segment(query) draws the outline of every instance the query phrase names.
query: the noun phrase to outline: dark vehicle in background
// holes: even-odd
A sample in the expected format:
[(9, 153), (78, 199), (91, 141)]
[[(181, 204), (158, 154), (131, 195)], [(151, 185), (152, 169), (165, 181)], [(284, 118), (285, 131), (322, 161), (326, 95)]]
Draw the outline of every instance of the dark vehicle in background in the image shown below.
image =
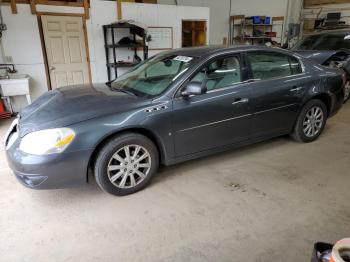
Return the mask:
[(159, 54), (137, 66), (111, 83), (96, 85), (66, 87), (48, 92), (24, 109), (11, 126), (6, 137), (6, 153), (9, 165), (21, 183), (31, 188), (38, 189), (60, 188), (86, 183), (89, 166), (93, 169), (97, 184), (105, 191), (115, 195), (127, 195), (145, 187), (160, 165), (169, 165), (287, 134), (301, 142), (312, 142), (320, 136), (328, 118), (336, 114), (343, 104), (344, 95), (342, 71), (337, 69), (322, 67), (310, 60), (281, 49), (245, 46), (241, 47), (206, 47), (174, 50)]
[(323, 31), (310, 35), (301, 40), (296, 46), (291, 50), (307, 58), (313, 59), (313, 60), (322, 65), (327, 66), (333, 68), (340, 68), (346, 72), (347, 79), (345, 89), (344, 101), (347, 101), (350, 97), (350, 29), (340, 29), (342, 30)]

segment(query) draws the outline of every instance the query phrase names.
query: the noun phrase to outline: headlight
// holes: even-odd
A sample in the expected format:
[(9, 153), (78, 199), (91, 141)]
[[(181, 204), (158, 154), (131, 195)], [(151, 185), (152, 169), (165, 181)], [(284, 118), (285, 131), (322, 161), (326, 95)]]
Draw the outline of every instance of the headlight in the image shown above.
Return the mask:
[(75, 136), (75, 132), (68, 128), (57, 128), (55, 129), (50, 129), (42, 130), (30, 133), (24, 136), (20, 143), (19, 149), (24, 152), (29, 154), (40, 155), (59, 153), (63, 152), (67, 147), (73, 140)]

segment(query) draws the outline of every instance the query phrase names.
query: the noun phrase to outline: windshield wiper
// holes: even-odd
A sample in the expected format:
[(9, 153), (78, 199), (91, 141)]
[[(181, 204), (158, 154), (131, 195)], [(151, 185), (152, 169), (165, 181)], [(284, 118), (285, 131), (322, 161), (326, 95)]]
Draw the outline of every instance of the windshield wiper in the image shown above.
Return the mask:
[(137, 94), (131, 91), (121, 88), (115, 87), (111, 87), (111, 90), (115, 91), (119, 91), (127, 94), (137, 96)]

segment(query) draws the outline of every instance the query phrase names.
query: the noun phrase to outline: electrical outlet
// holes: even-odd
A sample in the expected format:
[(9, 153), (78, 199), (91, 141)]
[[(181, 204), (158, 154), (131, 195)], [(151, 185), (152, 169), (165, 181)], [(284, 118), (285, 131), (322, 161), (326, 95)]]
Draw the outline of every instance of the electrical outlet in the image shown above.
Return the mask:
[(12, 56), (5, 56), (4, 58), (4, 62), (7, 63), (12, 64), (13, 62)]

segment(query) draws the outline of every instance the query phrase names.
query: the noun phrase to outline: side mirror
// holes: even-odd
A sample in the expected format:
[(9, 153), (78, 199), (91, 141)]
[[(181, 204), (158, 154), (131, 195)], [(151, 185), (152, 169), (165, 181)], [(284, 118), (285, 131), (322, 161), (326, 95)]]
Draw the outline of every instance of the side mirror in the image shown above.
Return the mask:
[(191, 95), (198, 95), (205, 94), (207, 92), (207, 88), (206, 87), (201, 84), (203, 83), (197, 82), (189, 82), (186, 87), (181, 93), (181, 95), (187, 97)]

